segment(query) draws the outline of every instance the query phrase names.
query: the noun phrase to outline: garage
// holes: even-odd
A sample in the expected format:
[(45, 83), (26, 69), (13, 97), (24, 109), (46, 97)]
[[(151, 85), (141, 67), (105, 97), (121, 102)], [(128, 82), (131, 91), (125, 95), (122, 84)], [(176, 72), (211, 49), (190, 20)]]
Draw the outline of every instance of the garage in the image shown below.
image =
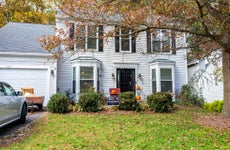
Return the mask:
[(29, 87), (34, 88), (34, 94), (37, 96), (44, 96), (45, 98), (45, 103), (47, 102), (47, 98), (49, 95), (49, 81), (48, 76), (49, 78), (48, 68), (0, 68), (0, 81), (6, 82), (13, 86), (16, 91), (21, 91), (21, 88)]
[(43, 49), (39, 43), (38, 38), (47, 35), (55, 35), (55, 31), (51, 25), (34, 24), (10, 22), (6, 25), (0, 29), (0, 81), (6, 82), (13, 86), (16, 91), (21, 91), (21, 88), (33, 88), (35, 96), (44, 96), (43, 106), (46, 107), (48, 102), (51, 95), (56, 93), (57, 89), (57, 65), (56, 61), (48, 61), (52, 55), (48, 52)]

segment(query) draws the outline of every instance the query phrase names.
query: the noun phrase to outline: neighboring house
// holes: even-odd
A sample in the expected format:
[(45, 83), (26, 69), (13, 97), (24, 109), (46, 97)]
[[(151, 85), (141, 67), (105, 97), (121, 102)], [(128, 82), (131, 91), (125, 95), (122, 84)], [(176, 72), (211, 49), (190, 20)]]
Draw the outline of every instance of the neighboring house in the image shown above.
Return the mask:
[(24, 23), (15, 23), (11, 22), (7, 24), (7, 25), (0, 29), (0, 81), (4, 81), (9, 83), (14, 87), (16, 91), (21, 91), (21, 88), (25, 87), (29, 87), (34, 88), (35, 95), (40, 96), (44, 96), (44, 106), (46, 106), (49, 99), (52, 94), (56, 92), (57, 64), (56, 62), (52, 63), (46, 60), (52, 55), (41, 48), (40, 44), (37, 39), (44, 35), (48, 35), (55, 34), (55, 31), (53, 30), (51, 25), (30, 24)]
[[(168, 50), (164, 51), (163, 47), (175, 48), (185, 46), (186, 44), (185, 36), (181, 36), (181, 34), (174, 34), (166, 30), (157, 30), (158, 35), (154, 35), (149, 32), (145, 32), (139, 33), (137, 37), (135, 38), (131, 36), (119, 37), (111, 37), (103, 40), (98, 38), (101, 34), (112, 31), (116, 28), (119, 28), (119, 32), (115, 33), (118, 35), (122, 33), (128, 33), (131, 31), (122, 29), (118, 27), (105, 25), (100, 25), (97, 27), (86, 25), (81, 27), (82, 32), (87, 34), (87, 38), (82, 38), (80, 34), (75, 36), (73, 33), (74, 29), (80, 27), (73, 22), (66, 26), (65, 21), (61, 15), (57, 16), (57, 21), (56, 28), (69, 32), (69, 37), (72, 38), (76, 37), (83, 39), (81, 44), (76, 43), (68, 48), (71, 50), (75, 50), (75, 53), (66, 53), (64, 58), (58, 62), (58, 80), (57, 84), (58, 92), (63, 92), (68, 89), (71, 89), (78, 99), (78, 97), (80, 92), (90, 87), (90, 86), (94, 87), (95, 91), (101, 91), (108, 97), (110, 88), (120, 88), (121, 92), (132, 91), (140, 95), (142, 100), (146, 100), (146, 97), (151, 94), (156, 92), (163, 91), (167, 92), (169, 91), (175, 94), (180, 94), (182, 85), (188, 84), (186, 49), (174, 50)], [(135, 90), (137, 85), (141, 86), (141, 90)], [(169, 37), (166, 36), (167, 33), (174, 35)], [(61, 48), (66, 48), (65, 46), (61, 46)]]
[(188, 73), (189, 83), (195, 87), (195, 88), (201, 97), (202, 95), (206, 102), (212, 102), (215, 100), (223, 100), (223, 89), (222, 72), (221, 68), (222, 64), (222, 59), (213, 59), (216, 61), (213, 61), (212, 57), (208, 57), (210, 58), (204, 58), (200, 60), (193, 59), (188, 62)]

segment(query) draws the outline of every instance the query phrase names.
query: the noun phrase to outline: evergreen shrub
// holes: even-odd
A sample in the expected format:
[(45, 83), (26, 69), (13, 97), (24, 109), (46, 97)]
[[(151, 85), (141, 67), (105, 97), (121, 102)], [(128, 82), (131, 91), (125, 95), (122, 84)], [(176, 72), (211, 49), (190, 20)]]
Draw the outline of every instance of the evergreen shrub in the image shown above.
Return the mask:
[(156, 112), (168, 113), (173, 111), (173, 107), (172, 96), (170, 93), (164, 92), (158, 92), (147, 96), (147, 102), (149, 106), (149, 109)]
[(137, 102), (136, 97), (134, 93), (135, 92), (123, 92), (119, 94), (119, 110), (128, 110), (137, 111), (141, 111), (141, 108), (139, 103)]
[(81, 108), (83, 112), (98, 112), (99, 110), (100, 105), (101, 95), (100, 93), (95, 93), (95, 92), (91, 90), (92, 91), (88, 91), (80, 94), (78, 104)]
[(67, 97), (65, 95), (61, 94), (55, 94), (51, 96), (47, 106), (48, 111), (54, 113), (64, 113), (68, 111), (69, 102)]

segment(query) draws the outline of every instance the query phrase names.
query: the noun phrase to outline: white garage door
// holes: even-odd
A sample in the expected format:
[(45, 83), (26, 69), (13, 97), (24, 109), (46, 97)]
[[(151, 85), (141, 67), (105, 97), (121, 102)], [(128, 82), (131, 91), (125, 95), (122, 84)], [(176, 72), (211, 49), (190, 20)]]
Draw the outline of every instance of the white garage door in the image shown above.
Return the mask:
[(45, 98), (47, 98), (48, 84), (48, 69), (34, 69), (28, 68), (30, 69), (8, 68), (0, 68), (0, 81), (6, 82), (13, 86), (16, 91), (21, 91), (21, 88), (25, 87), (29, 87), (34, 88), (34, 94), (38, 96), (45, 96)]

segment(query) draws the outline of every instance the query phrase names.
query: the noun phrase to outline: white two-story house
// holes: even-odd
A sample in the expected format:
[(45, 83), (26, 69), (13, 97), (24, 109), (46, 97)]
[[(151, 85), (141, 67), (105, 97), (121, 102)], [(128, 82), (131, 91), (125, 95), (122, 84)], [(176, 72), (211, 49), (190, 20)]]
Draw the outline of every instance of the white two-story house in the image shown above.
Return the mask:
[[(151, 94), (157, 92), (171, 92), (175, 94), (179, 94), (182, 86), (188, 82), (187, 67), (186, 50), (184, 49), (175, 50), (174, 48), (182, 47), (186, 45), (186, 39), (183, 35), (167, 30), (156, 30), (155, 34), (148, 32), (141, 32), (135, 37), (129, 34), (131, 30), (124, 29), (117, 26), (102, 25), (94, 26), (91, 24), (86, 24), (80, 25), (75, 22), (69, 22), (68, 25), (61, 15), (57, 15), (57, 21), (56, 25), (57, 29), (62, 29), (68, 33), (70, 38), (77, 41), (81, 40), (81, 43), (77, 42), (68, 47), (70, 51), (63, 55), (62, 59), (58, 61), (58, 67), (57, 86), (58, 92), (63, 92), (68, 89), (71, 89), (78, 100), (79, 93), (84, 90), (90, 87), (94, 87), (95, 91), (101, 91), (108, 97), (110, 88), (120, 88), (120, 92), (132, 91), (141, 96), (141, 100), (146, 100), (146, 97)], [(98, 37), (116, 29), (116, 36), (102, 39)], [(74, 35), (74, 30), (79, 30), (78, 35)], [(136, 86), (140, 86), (141, 90), (136, 90)], [(63, 49), (67, 47), (63, 45), (59, 47)], [(118, 36), (122, 34), (127, 34), (127, 36)], [(85, 32), (86, 36), (80, 34)]]

